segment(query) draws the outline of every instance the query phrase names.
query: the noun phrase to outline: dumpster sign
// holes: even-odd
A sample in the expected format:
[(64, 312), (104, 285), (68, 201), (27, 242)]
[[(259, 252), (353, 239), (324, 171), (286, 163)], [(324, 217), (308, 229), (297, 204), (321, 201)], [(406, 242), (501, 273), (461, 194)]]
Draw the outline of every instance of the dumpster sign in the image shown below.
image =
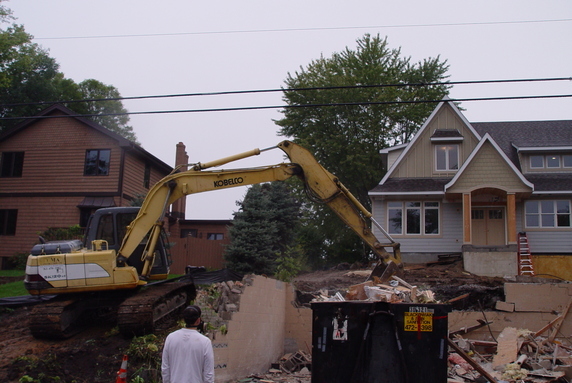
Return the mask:
[(333, 340), (343, 341), (348, 340), (348, 332), (347, 334), (348, 320), (346, 319), (342, 319), (334, 318), (333, 321)]
[(433, 313), (427, 312), (422, 313), (418, 312), (404, 312), (404, 331), (410, 331), (433, 332)]

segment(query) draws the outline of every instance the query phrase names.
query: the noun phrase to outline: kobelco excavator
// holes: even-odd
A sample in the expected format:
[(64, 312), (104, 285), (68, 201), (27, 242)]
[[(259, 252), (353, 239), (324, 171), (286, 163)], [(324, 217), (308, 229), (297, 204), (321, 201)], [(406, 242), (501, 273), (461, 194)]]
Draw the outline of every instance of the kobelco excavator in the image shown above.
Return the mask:
[[(401, 266), (400, 247), (373, 218), (371, 213), (359, 202), (335, 176), (322, 167), (308, 150), (290, 141), (283, 141), (275, 147), (253, 150), (207, 163), (191, 164), (189, 170), (176, 169), (151, 188), (140, 208), (115, 208), (98, 210), (89, 223), (84, 241), (62, 241), (35, 245), (27, 260), (25, 286), (31, 295), (56, 295), (54, 299), (36, 306), (30, 316), (30, 329), (35, 337), (64, 338), (73, 335), (86, 317), (105, 314), (116, 319), (121, 332), (128, 335), (152, 332), (157, 324), (181, 310), (195, 297), (195, 288), (191, 280), (168, 279), (170, 259), (162, 240), (164, 218), (173, 202), (189, 194), (287, 179), (296, 175), (303, 183), (310, 199), (327, 204), (347, 225), (369, 245), (379, 261), (370, 278), (377, 277), (383, 280), (398, 272)], [(253, 168), (226, 170), (207, 170), (275, 148), (284, 150), (291, 162)], [(387, 239), (381, 243), (372, 232), (370, 224), (375, 224)]]

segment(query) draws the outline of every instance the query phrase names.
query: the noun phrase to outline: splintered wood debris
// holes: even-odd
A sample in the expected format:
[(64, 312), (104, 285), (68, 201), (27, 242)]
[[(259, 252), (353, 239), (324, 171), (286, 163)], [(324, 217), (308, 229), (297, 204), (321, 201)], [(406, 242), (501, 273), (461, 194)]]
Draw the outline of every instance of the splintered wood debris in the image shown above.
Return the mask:
[[(449, 344), (451, 350), (448, 357), (449, 365), (449, 383), (472, 382), (480, 381), (498, 383), (516, 382), (521, 383), (570, 382), (572, 378), (572, 346), (567, 339), (560, 339), (555, 336), (558, 330), (554, 322), (536, 332), (506, 326), (495, 341), (471, 340), (457, 332), (449, 334)], [(471, 328), (475, 329), (491, 323), (481, 323)], [(550, 334), (542, 337), (543, 333), (550, 330)], [(469, 333), (472, 329), (468, 329), (464, 334)]]

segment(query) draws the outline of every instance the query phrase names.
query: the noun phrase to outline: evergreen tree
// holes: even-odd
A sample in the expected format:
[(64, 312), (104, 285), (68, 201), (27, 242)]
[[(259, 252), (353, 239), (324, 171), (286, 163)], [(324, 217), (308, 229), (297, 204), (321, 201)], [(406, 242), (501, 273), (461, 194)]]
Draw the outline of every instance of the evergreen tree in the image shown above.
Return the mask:
[(238, 272), (264, 274), (271, 275), (275, 273), (279, 259), (293, 243), (295, 235), (295, 230), (298, 220), (298, 205), (295, 198), (291, 194), (287, 183), (277, 181), (277, 182), (253, 185), (248, 190), (243, 201), (237, 203), (239, 210), (234, 213), (233, 225), (229, 229), (231, 242), (225, 251), (225, 258), (227, 267)]

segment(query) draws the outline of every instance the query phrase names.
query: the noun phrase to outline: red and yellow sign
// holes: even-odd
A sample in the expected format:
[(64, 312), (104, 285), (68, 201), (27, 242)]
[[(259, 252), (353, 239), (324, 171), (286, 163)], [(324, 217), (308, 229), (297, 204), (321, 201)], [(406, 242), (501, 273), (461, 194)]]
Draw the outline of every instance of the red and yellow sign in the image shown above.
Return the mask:
[(429, 332), (433, 332), (433, 313), (429, 312), (404, 312), (404, 331)]

